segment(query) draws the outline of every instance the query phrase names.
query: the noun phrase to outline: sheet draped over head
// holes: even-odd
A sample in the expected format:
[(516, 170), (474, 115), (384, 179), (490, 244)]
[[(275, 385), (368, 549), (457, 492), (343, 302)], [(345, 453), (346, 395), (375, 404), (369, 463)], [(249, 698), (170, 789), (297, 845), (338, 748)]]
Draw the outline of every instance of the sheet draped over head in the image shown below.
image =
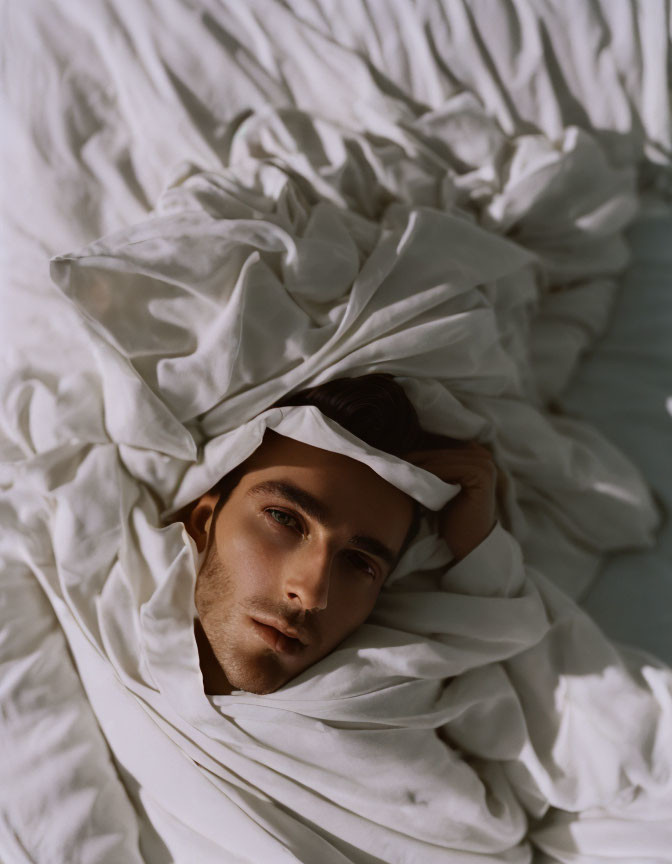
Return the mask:
[[(603, 328), (626, 252), (622, 232), (638, 207), (632, 156), (607, 160), (603, 141), (576, 126), (561, 126), (555, 135), (507, 124), (466, 89), (447, 96), (432, 110), (395, 92), (359, 57), (281, 7), (275, 7), (279, 36), (306, 49), (278, 66), (295, 89), (295, 100), (265, 98), (227, 126), (227, 164), (209, 162), (185, 131), (188, 159), (177, 165), (151, 213), (79, 250), (53, 256), (50, 276), (70, 307), (61, 307), (56, 328), (72, 366), (59, 378), (17, 365), (4, 380), (2, 554), (12, 579), (34, 574), (60, 621), (81, 680), (135, 810), (115, 810), (136, 862), (137, 816), (145, 860), (312, 862), (330, 864), (530, 862), (530, 819), (535, 843), (554, 860), (571, 861), (574, 839), (590, 851), (590, 826), (552, 820), (554, 811), (597, 813), (607, 826), (640, 799), (659, 828), (670, 799), (670, 673), (618, 652), (568, 597), (585, 589), (605, 552), (652, 543), (659, 515), (636, 468), (590, 426), (545, 409), (570, 376), (580, 353)], [(499, 524), (479, 548), (455, 566), (428, 513), (368, 622), (326, 657), (273, 695), (206, 696), (193, 629), (197, 551), (183, 524), (170, 518), (255, 451), (266, 429), (358, 459), (435, 512), (459, 491), (420, 469), (368, 446), (309, 406), (271, 407), (282, 396), (327, 380), (373, 372), (389, 372), (403, 385), (426, 430), (489, 443), (508, 481)], [(318, 112), (304, 64), (318, 56), (332, 92), (329, 106)], [(661, 833), (650, 833), (648, 858), (663, 861)], [(110, 22), (87, 5), (81, 13), (96, 31)], [(243, 27), (246, 5), (230, 5), (231, 28)], [(196, 26), (181, 5), (171, 4), (186, 28)], [(68, 343), (71, 320), (80, 327), (75, 348)], [(155, 141), (140, 110), (136, 128)], [(191, 92), (177, 76), (175, 90)]]
[(172, 506), (179, 508), (194, 500), (223, 476), (247, 459), (261, 443), (267, 429), (310, 445), (338, 453), (364, 463), (386, 480), (431, 510), (439, 510), (459, 492), (460, 486), (443, 481), (435, 475), (399, 458), (372, 447), (320, 412), (315, 406), (306, 405), (271, 408), (241, 426), (210, 441), (204, 449), (204, 462), (186, 473)]

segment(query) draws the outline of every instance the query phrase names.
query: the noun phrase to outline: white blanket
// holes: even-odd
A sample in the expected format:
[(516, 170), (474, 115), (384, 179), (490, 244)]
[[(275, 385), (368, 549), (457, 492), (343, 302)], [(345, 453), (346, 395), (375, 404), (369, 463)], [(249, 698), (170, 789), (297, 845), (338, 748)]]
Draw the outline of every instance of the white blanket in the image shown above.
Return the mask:
[[(353, 4), (350, 22), (318, 3), (168, 3), (158, 13), (150, 3), (70, 3), (60, 11), (40, 1), (4, 11), (6, 163), (17, 164), (3, 190), (3, 269), (9, 275), (3, 376), (0, 623), (0, 848), (9, 862), (424, 862), (537, 861), (672, 861), (672, 673), (653, 659), (612, 645), (570, 599), (588, 586), (605, 552), (653, 543), (659, 515), (637, 470), (590, 426), (548, 410), (585, 348), (605, 326), (616, 277), (628, 257), (621, 233), (637, 210), (640, 160), (655, 180), (669, 150), (666, 68), (668, 14), (664, 4), (500, 4), (494, 17), (484, 4)], [(404, 385), (427, 429), (488, 442), (507, 477), (507, 498), (495, 531), (457, 566), (427, 518), (366, 625), (332, 654), (272, 696), (205, 696), (192, 625), (196, 554), (189, 536), (170, 516), (252, 452), (266, 428), (354, 456), (435, 510), (458, 491), (422, 471), (363, 445), (313, 409), (267, 409), (282, 394), (332, 377), (389, 371)]]

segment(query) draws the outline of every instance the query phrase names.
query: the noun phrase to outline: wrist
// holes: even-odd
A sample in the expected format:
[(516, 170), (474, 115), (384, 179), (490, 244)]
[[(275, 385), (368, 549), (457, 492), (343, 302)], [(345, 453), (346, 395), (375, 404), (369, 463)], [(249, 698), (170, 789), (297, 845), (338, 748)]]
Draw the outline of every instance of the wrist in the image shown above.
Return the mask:
[(482, 528), (477, 532), (471, 532), (468, 537), (463, 536), (456, 540), (454, 530), (449, 533), (454, 536), (448, 537), (448, 532), (441, 533), (443, 538), (453, 555), (453, 561), (455, 564), (463, 560), (489, 537), (498, 523), (497, 519), (493, 517), (486, 528)]

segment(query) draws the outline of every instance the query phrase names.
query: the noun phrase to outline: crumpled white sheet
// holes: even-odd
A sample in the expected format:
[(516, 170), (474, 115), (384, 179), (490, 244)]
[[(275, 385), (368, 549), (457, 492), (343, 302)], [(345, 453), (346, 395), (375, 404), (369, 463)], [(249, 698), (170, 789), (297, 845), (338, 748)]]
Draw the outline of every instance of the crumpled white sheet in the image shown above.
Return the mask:
[[(620, 232), (636, 212), (635, 158), (662, 152), (655, 135), (629, 135), (608, 162), (609, 137), (563, 118), (557, 134), (501, 118), (485, 74), (460, 88), (434, 56), (424, 67), (444, 83), (427, 106), (405, 96), (363, 60), (279, 4), (228, 4), (205, 11), (172, 1), (160, 23), (149, 4), (71, 5), (57, 13), (37, 2), (11, 14), (4, 49), (13, 61), (4, 112), (17, 132), (10, 147), (28, 144), (22, 162), (48, 180), (41, 202), (4, 195), (14, 293), (30, 282), (46, 249), (61, 298), (35, 283), (7, 321), (33, 322), (30, 337), (11, 336), (3, 380), (2, 601), (1, 639), (0, 821), (10, 854), (40, 861), (186, 861), (423, 862), (531, 861), (532, 847), (547, 861), (671, 860), (672, 676), (660, 663), (611, 645), (567, 596), (584, 590), (605, 552), (652, 542), (658, 514), (634, 467), (588, 425), (544, 410), (567, 380), (580, 352), (603, 327), (626, 251)], [(274, 695), (205, 697), (192, 625), (196, 551), (181, 525), (163, 522), (248, 454), (268, 421), (284, 434), (353, 454), (435, 509), (455, 491), (421, 471), (360, 444), (309, 408), (266, 410), (281, 394), (331, 377), (390, 371), (404, 384), (426, 428), (489, 442), (509, 482), (499, 526), (467, 559), (450, 568), (450, 552), (425, 523), (368, 624), (326, 659)], [(50, 48), (39, 60), (52, 87), (57, 66), (72, 56), (65, 111), (53, 116), (18, 98), (21, 62), (10, 38), (34, 30)], [(384, 44), (416, 44), (426, 12), (398, 2)], [(492, 33), (477, 4), (445, 4), (444, 19)], [(639, 106), (623, 82), (612, 79), (612, 104)], [(454, 75), (486, 49), (474, 43), (453, 59)], [(540, 45), (529, 34), (536, 7), (524, 4), (525, 45)], [(633, 6), (649, 23), (663, 7)], [(63, 633), (91, 707), (85, 701), (65, 649)], [(222, 79), (228, 82), (225, 114), (217, 115)], [(46, 137), (63, 161), (43, 161)], [(641, 69), (656, 75), (655, 55), (646, 52)], [(106, 232), (78, 253), (63, 252)], [(71, 49), (73, 19), (81, 54)]]

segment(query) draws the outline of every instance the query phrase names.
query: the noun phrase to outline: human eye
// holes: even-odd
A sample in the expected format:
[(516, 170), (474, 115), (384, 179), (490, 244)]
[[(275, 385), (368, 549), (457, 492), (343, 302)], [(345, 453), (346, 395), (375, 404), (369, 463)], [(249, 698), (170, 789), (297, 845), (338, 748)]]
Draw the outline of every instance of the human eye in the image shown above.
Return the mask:
[(269, 515), (272, 520), (281, 526), (288, 527), (301, 531), (301, 526), (297, 518), (283, 510), (272, 508), (267, 508), (265, 512)]
[(365, 556), (355, 552), (346, 552), (347, 559), (358, 569), (375, 578), (377, 574), (376, 568), (372, 564)]

